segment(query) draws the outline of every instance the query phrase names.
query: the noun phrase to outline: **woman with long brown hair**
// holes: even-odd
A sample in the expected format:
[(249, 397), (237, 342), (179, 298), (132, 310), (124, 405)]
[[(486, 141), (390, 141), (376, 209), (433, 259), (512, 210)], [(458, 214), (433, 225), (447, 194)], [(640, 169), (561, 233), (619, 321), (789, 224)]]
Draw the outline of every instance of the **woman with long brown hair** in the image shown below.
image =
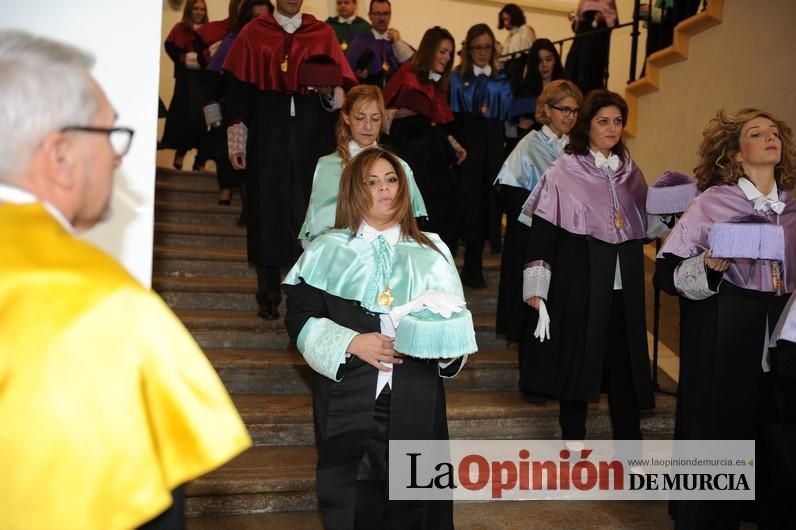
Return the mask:
[[(796, 290), (796, 207), (791, 195), (796, 181), (792, 129), (769, 113), (749, 107), (734, 114), (720, 111), (704, 130), (695, 174), (701, 194), (696, 197), (666, 240), (658, 256), (654, 281), (661, 289), (680, 298), (681, 359), (675, 437), (679, 439), (760, 440), (757, 429), (771, 391), (768, 373), (772, 365), (767, 347), (769, 336), (791, 293)], [(673, 507), (677, 529), (737, 528), (743, 508), (741, 502), (705, 502), (677, 502)], [(758, 225), (760, 232), (772, 235), (758, 241), (754, 252), (747, 252), (745, 224)], [(761, 244), (781, 251), (780, 259), (768, 259), (756, 253)], [(730, 247), (716, 249), (716, 234), (724, 232)], [(765, 484), (761, 472), (758, 468), (758, 484)]]
[[(377, 145), (386, 117), (386, 112), (381, 91), (378, 87), (370, 85), (359, 85), (354, 87), (347, 93), (341, 109), (336, 129), (337, 151), (319, 159), (314, 173), (312, 190), (305, 219), (299, 234), (299, 240), (308, 242), (334, 226), (337, 203), (338, 189), (343, 169), (361, 150)], [(414, 217), (425, 218), (427, 214), (425, 204), (415, 182), (411, 168), (404, 161), (399, 159), (407, 178)]]
[(454, 116), (448, 103), (448, 83), (453, 64), (454, 42), (452, 35), (446, 29), (436, 26), (426, 31), (413, 59), (404, 63), (390, 81), (384, 91), (385, 104), (390, 111), (388, 129), (390, 136), (390, 143), (398, 154), (412, 167), (420, 190), (427, 204), (429, 216), (428, 229), (439, 234), (455, 255), (456, 246), (455, 223), (455, 201), (456, 185), (451, 165), (462, 163), (468, 154), (452, 134), (452, 124)]
[(359, 154), (343, 169), (335, 228), (314, 239), (282, 283), (287, 296), (286, 328), (313, 371), (312, 387), (317, 454), (317, 495), (325, 529), (390, 528), (448, 529), (453, 527), (451, 501), (388, 501), (386, 480), (388, 442), (393, 439), (443, 440), (448, 438), (444, 387), (441, 378), (456, 376), (469, 354), (477, 350), (471, 314), (464, 307), (462, 287), (450, 253), (437, 235), (420, 231), (413, 215), (407, 178), (399, 159), (379, 147), (370, 147)]
[[(191, 148), (200, 148), (200, 141), (204, 127), (202, 108), (205, 103), (205, 93), (202, 77), (203, 64), (199, 60), (196, 47), (197, 29), (208, 22), (207, 6), (204, 0), (187, 0), (185, 6), (182, 19), (171, 30), (164, 45), (167, 54), (174, 63), (174, 74), (175, 82), (173, 96), (168, 109), (161, 147), (175, 149), (175, 155), (173, 164), (176, 169), (182, 169), (184, 156)], [(202, 171), (209, 154), (198, 149), (193, 169)]]

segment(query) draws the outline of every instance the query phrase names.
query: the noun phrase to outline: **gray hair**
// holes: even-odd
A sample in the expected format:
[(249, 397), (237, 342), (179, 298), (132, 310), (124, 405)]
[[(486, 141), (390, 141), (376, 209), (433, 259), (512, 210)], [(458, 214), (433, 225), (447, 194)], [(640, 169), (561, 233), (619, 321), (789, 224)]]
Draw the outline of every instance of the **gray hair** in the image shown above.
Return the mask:
[(0, 180), (6, 180), (26, 166), (37, 148), (47, 135), (67, 126), (89, 126), (99, 109), (89, 72), (94, 63), (94, 56), (68, 45), (20, 31), (0, 30), (0, 131), (4, 132), (0, 146)]

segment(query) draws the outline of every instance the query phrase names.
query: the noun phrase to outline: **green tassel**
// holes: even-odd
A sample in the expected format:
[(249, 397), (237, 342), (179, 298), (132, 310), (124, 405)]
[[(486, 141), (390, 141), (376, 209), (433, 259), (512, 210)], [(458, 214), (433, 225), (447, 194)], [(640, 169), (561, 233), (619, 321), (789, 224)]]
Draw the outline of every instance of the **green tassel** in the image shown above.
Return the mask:
[(401, 319), (396, 331), (394, 346), (396, 351), (412, 357), (427, 359), (439, 359), (460, 357), (464, 355), (475, 353), (478, 349), (476, 342), (472, 315), (469, 310), (465, 309), (447, 319), (428, 310), (423, 310), (406, 316)]

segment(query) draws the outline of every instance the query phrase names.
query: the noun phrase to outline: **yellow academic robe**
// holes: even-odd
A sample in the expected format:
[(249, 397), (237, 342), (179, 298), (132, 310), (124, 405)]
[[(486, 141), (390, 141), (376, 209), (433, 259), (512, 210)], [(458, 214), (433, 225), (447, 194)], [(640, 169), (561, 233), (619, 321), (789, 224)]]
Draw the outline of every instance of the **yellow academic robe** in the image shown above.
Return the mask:
[(136, 528), (170, 507), (172, 489), (221, 465), (251, 445), (250, 437), (221, 382), (191, 335), (158, 297), (140, 285), (113, 259), (95, 247), (72, 236), (39, 204), (0, 204), (0, 530), (107, 530)]

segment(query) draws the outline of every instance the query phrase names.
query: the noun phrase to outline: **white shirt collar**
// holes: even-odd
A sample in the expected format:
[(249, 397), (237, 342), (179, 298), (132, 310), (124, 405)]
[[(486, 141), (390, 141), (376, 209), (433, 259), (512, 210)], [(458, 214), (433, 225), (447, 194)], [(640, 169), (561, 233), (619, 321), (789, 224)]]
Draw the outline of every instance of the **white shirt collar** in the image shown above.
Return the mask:
[(395, 246), (399, 240), (401, 235), (400, 225), (396, 223), (389, 228), (382, 231), (377, 230), (364, 221), (363, 220), (357, 232), (357, 237), (363, 238), (366, 242), (371, 243), (380, 236), (384, 238), (390, 246)]
[(348, 146), (349, 156), (352, 158), (356, 157), (360, 152), (366, 149), (377, 145), (377, 142), (374, 141), (373, 143), (367, 146), (360, 146), (355, 140), (350, 140)]
[(546, 136), (547, 140), (551, 143), (557, 144), (562, 152), (564, 147), (569, 144), (569, 135), (564, 134), (559, 137), (555, 133), (548, 125), (543, 125), (541, 131), (544, 136)]
[(738, 180), (738, 185), (749, 200), (755, 203), (754, 207), (756, 211), (760, 211), (767, 212), (772, 211), (777, 214), (781, 214), (785, 207), (784, 202), (780, 201), (778, 189), (776, 182), (774, 184), (770, 192), (766, 195), (759, 191), (755, 185), (748, 179), (741, 176)]
[(276, 21), (286, 32), (291, 34), (295, 32), (302, 24), (302, 13), (300, 12), (292, 17), (285, 16), (275, 10), (273, 16)]
[[(753, 201), (760, 197), (764, 196), (750, 180), (744, 177), (740, 177), (738, 180), (738, 185), (745, 194), (748, 200)], [(779, 197), (778, 188), (775, 182), (770, 192), (765, 197), (770, 200), (775, 201), (779, 201)]]
[(337, 17), (338, 22), (342, 24), (352, 24), (355, 19), (356, 19), (356, 15), (352, 15), (351, 17), (347, 18), (340, 16)]
[(601, 169), (607, 167), (611, 169), (612, 171), (616, 171), (619, 167), (621, 162), (619, 158), (615, 153), (611, 153), (607, 158), (600, 152), (589, 151), (594, 158), (595, 163), (598, 169)]
[(483, 67), (480, 67), (476, 65), (473, 65), (473, 72), (474, 76), (485, 75), (488, 77), (491, 76), (492, 70), (491, 66), (492, 65), (488, 64)]
[(429, 71), (429, 79), (433, 82), (439, 82), (441, 79), (442, 75), (436, 72), (431, 71), (430, 73)]
[(61, 226), (71, 234), (75, 233), (74, 228), (62, 213), (50, 203), (44, 201), (40, 201), (36, 196), (25, 190), (5, 184), (0, 183), (0, 203), (7, 202), (17, 204), (31, 204), (40, 202), (43, 206)]
[(375, 39), (377, 40), (381, 40), (388, 41), (390, 40), (388, 35), (387, 32), (383, 33), (379, 33), (375, 28), (372, 28), (372, 33)]

